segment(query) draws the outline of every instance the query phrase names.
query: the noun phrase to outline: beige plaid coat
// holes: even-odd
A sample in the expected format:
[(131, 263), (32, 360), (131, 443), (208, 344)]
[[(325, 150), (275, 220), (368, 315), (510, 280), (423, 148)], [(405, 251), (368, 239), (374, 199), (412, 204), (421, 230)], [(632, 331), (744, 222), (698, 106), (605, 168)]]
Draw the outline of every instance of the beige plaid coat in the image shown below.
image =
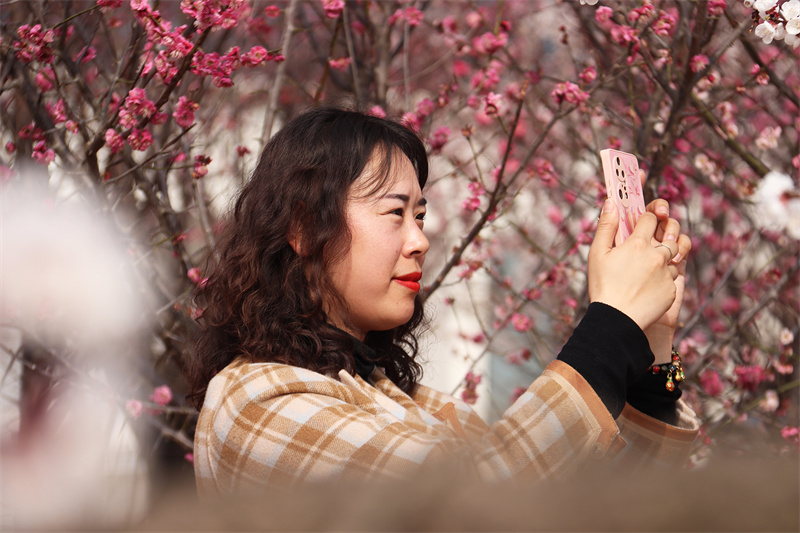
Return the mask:
[(426, 467), (445, 463), (466, 468), (488, 481), (520, 476), (540, 478), (571, 472), (587, 457), (619, 456), (614, 460), (677, 463), (685, 461), (699, 428), (695, 414), (679, 400), (679, 426), (668, 426), (627, 406), (616, 422), (586, 381), (566, 363), (555, 360), (494, 425), (488, 426), (465, 402), (420, 385), (410, 397), (376, 369), (370, 377), (371, 383), (342, 371), (336, 379), (301, 368), (275, 363), (232, 363), (210, 382), (198, 423), (194, 444), (194, 465), (200, 495), (203, 499), (266, 486), (292, 486), (299, 482), (404, 477)]

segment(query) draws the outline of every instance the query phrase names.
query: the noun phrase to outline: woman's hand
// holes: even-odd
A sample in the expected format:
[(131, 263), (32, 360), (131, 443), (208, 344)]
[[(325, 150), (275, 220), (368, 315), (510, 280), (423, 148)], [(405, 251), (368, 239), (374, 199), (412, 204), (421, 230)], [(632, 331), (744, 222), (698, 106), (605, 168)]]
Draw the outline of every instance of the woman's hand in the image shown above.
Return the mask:
[(673, 219), (669, 218), (669, 204), (664, 200), (659, 199), (648, 204), (647, 211), (655, 214), (659, 221), (653, 243), (655, 246), (662, 242), (671, 247), (678, 246), (675, 256), (671, 262), (675, 275), (676, 297), (671, 307), (653, 324), (644, 330), (656, 359), (655, 364), (668, 363), (671, 359), (671, 353), (674, 335), (683, 299), (685, 283), (686, 259), (691, 249), (691, 240), (685, 235), (680, 234), (680, 224)]
[[(685, 250), (688, 237), (678, 238), (679, 224), (668, 217), (668, 203), (651, 203), (652, 209), (642, 215), (630, 237), (619, 247), (612, 246), (619, 223), (617, 209), (613, 201), (607, 200), (600, 217), (595, 237), (589, 252), (588, 283), (590, 302), (601, 302), (616, 308), (634, 320), (643, 331), (662, 319), (675, 302), (677, 293), (676, 279), (679, 273), (678, 267), (670, 263), (681, 249), (681, 240)], [(676, 236), (673, 243), (670, 235)]]

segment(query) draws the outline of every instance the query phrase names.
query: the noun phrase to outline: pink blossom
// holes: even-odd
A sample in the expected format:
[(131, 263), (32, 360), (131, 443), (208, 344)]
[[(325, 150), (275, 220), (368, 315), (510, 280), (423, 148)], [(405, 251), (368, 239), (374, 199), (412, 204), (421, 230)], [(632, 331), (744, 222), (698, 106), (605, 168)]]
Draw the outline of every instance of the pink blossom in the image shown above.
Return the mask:
[(405, 20), (410, 27), (418, 26), (423, 21), (423, 13), (417, 8), (412, 6), (404, 9), (400, 8), (390, 17), (388, 22), (391, 25), (395, 24), (398, 20)]
[(195, 26), (200, 30), (204, 30), (208, 28), (217, 29), (230, 29), (236, 26), (239, 20), (248, 10), (248, 6), (244, 0), (182, 0), (180, 4), (181, 10), (187, 15), (195, 19)]
[(455, 60), (452, 67), (453, 69), (453, 75), (457, 77), (463, 77), (468, 75), (470, 71), (470, 67), (465, 61), (461, 60)]
[(660, 36), (670, 36), (676, 23), (675, 17), (666, 12), (661, 11), (657, 20), (652, 24), (651, 28), (654, 33)]
[(237, 146), (236, 148), (237, 154), (239, 157), (243, 157), (247, 154), (251, 153), (249, 149), (247, 147), (243, 146)]
[(130, 0), (130, 6), (133, 11), (138, 12), (149, 12), (151, 8), (150, 7), (148, 0)]
[(250, 49), (250, 51), (242, 56), (241, 59), (242, 64), (250, 68), (254, 67), (266, 60), (274, 59), (274, 54), (270, 53), (264, 48), (260, 46), (255, 46)]
[(447, 32), (453, 34), (458, 31), (457, 21), (454, 16), (448, 15), (441, 21), (442, 28)]
[(637, 30), (628, 26), (614, 25), (611, 30), (611, 37), (614, 42), (622, 46), (628, 46), (632, 44), (638, 44), (639, 40)]
[(508, 36), (506, 32), (499, 32), (497, 35), (491, 32), (487, 32), (479, 36), (472, 39), (472, 48), (478, 53), (484, 55), (490, 55), (492, 54), (507, 44)]
[(597, 75), (595, 66), (588, 66), (579, 74), (579, 78), (586, 84), (591, 84), (596, 79)]
[(265, 16), (269, 18), (277, 18), (280, 14), (281, 11), (279, 7), (275, 5), (272, 5), (265, 7), (264, 12)]
[(441, 126), (436, 130), (428, 141), (431, 147), (432, 152), (438, 153), (448, 141), (451, 134), (451, 130), (446, 126)]
[(613, 14), (613, 10), (609, 7), (605, 6), (600, 6), (602, 7), (598, 7), (595, 13), (595, 17), (596, 21), (600, 23), (604, 23), (610, 21)]
[(469, 371), (465, 377), (465, 387), (461, 394), (461, 397), (464, 402), (469, 404), (473, 404), (478, 400), (477, 387), (482, 382), (482, 376)]
[(345, 6), (344, 0), (322, 0), (323, 8), (327, 17), (330, 18), (335, 19), (339, 17)]
[(134, 150), (141, 151), (145, 151), (152, 145), (153, 141), (151, 133), (146, 129), (133, 128), (128, 138), (128, 143)]
[(785, 427), (781, 429), (781, 436), (788, 442), (800, 448), (800, 427), (785, 426)]
[(73, 57), (73, 61), (83, 63), (89, 62), (96, 57), (96, 49), (92, 46), (87, 46), (82, 49)]
[(486, 192), (482, 184), (477, 181), (472, 181), (467, 184), (467, 186), (471, 193), (471, 195), (462, 205), (464, 209), (470, 212), (476, 211), (480, 206), (481, 202), (481, 198)]
[(489, 116), (495, 116), (501, 113), (502, 109), (502, 95), (491, 92), (484, 97), (484, 113)]
[(655, 9), (651, 4), (646, 3), (640, 7), (634, 9), (629, 12), (627, 17), (629, 22), (635, 23), (641, 19), (646, 20), (653, 16)]
[(138, 400), (134, 399), (129, 399), (125, 405), (126, 410), (132, 418), (137, 419), (141, 416), (144, 410), (142, 402)]
[(192, 452), (189, 452), (184, 455), (184, 459), (188, 462), (193, 464), (194, 460), (194, 456)]
[(5, 148), (7, 152), (7, 153), (12, 154), (16, 151), (16, 144), (10, 141), (6, 143)]
[(340, 58), (329, 58), (328, 63), (331, 68), (335, 70), (342, 71), (346, 71), (349, 67), (352, 62), (352, 57), (342, 57)]
[(510, 398), (510, 402), (513, 404), (528, 390), (524, 387), (515, 387), (515, 388)]
[(211, 158), (205, 155), (198, 155), (194, 158), (195, 160), (193, 174), (193, 179), (199, 179), (205, 176), (208, 172), (208, 165), (211, 161)]
[(707, 369), (699, 377), (700, 386), (709, 396), (716, 397), (722, 393), (724, 388), (723, 383), (719, 375), (715, 370)]
[(480, 26), (483, 22), (483, 18), (482, 14), (477, 11), (471, 11), (466, 14), (465, 21), (469, 28), (475, 29)]
[(21, 129), (18, 134), (20, 138), (25, 139), (30, 139), (38, 141), (40, 140), (44, 140), (44, 135), (43, 131), (32, 122)]
[(106, 10), (115, 9), (121, 6), (123, 0), (97, 0), (97, 6)]
[(165, 406), (171, 402), (173, 398), (173, 393), (168, 385), (162, 385), (155, 388), (153, 392), (150, 396), (150, 400), (160, 406)]
[(524, 362), (529, 360), (531, 356), (531, 352), (528, 348), (523, 348), (511, 352), (506, 355), (505, 360), (509, 363), (518, 366), (522, 365)]
[(421, 128), (421, 119), (414, 113), (408, 112), (403, 114), (401, 118), (401, 122), (408, 128), (415, 132), (419, 132)]
[(48, 148), (46, 143), (43, 139), (34, 143), (33, 148), (32, 155), (33, 159), (39, 163), (44, 164), (49, 164), (55, 160), (55, 154), (54, 150)]
[(374, 116), (380, 118), (384, 118), (386, 117), (386, 113), (382, 107), (378, 105), (374, 105), (376, 106), (371, 107), (369, 111), (368, 112), (369, 115)]
[(105, 131), (105, 140), (106, 144), (109, 148), (112, 154), (118, 152), (122, 149), (124, 145), (124, 141), (123, 137), (112, 128)]
[(555, 99), (557, 104), (560, 104), (565, 101), (574, 104), (579, 104), (587, 100), (590, 95), (571, 82), (567, 81), (558, 84), (551, 93), (551, 96)]
[(198, 109), (199, 105), (189, 99), (185, 96), (180, 97), (173, 113), (176, 123), (183, 128), (189, 128), (194, 122), (195, 118), (194, 111)]
[(739, 365), (734, 368), (734, 372), (737, 378), (736, 382), (737, 386), (747, 391), (754, 392), (762, 382), (766, 381), (768, 377), (766, 371), (761, 366), (753, 365)]
[(51, 103), (49, 102), (45, 104), (45, 108), (53, 121), (56, 125), (66, 121), (67, 117), (66, 114), (65, 105), (63, 99), (59, 99), (56, 103)]
[(511, 317), (511, 322), (515, 330), (520, 332), (524, 332), (529, 331), (532, 325), (532, 321), (531, 318), (524, 314), (520, 313), (514, 313)]
[(129, 92), (125, 100), (125, 108), (134, 115), (138, 116), (149, 117), (156, 112), (155, 104), (146, 96), (146, 92), (144, 88), (132, 88)]
[(425, 98), (419, 102), (416, 108), (416, 114), (421, 118), (426, 118), (432, 114), (435, 108), (435, 103), (429, 98)]
[(727, 0), (709, 0), (708, 5), (708, 12), (710, 16), (715, 17), (721, 16), (727, 8)]
[(53, 71), (51, 67), (44, 67), (37, 73), (35, 77), (35, 81), (41, 92), (46, 92), (50, 90), (54, 87), (54, 83), (55, 77)]
[(40, 63), (49, 64), (53, 62), (54, 58), (50, 44), (54, 41), (56, 34), (53, 29), (44, 30), (41, 24), (32, 25), (24, 24), (17, 28), (17, 33), (20, 39), (19, 41), (15, 41), (13, 45), (16, 50), (16, 56), (22, 63), (28, 63), (34, 60)]
[(679, 152), (684, 153), (688, 153), (691, 148), (691, 144), (685, 138), (680, 138), (675, 141), (675, 147)]
[(691, 58), (690, 63), (690, 67), (692, 72), (696, 73), (704, 69), (708, 66), (709, 62), (708, 57), (702, 54), (698, 54)]
[(197, 266), (192, 268), (187, 271), (187, 277), (195, 284), (199, 283), (203, 278), (200, 270)]

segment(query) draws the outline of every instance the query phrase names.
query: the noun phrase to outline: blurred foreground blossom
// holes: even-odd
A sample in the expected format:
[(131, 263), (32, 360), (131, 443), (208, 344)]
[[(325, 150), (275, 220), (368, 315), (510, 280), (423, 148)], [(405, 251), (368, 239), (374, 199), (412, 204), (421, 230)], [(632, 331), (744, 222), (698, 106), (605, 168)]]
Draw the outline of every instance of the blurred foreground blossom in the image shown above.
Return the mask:
[(791, 177), (785, 174), (773, 171), (766, 174), (760, 183), (754, 197), (756, 205), (755, 219), (760, 226), (764, 228), (783, 230), (793, 239), (800, 239), (800, 191), (797, 190)]
[(1, 529), (75, 528), (87, 523), (116, 526), (144, 513), (148, 495), (147, 464), (140, 454), (137, 432), (130, 422), (141, 413), (141, 403), (125, 402), (119, 391), (129, 385), (129, 356), (141, 331), (147, 330), (130, 257), (119, 236), (114, 236), (114, 221), (92, 214), (92, 206), (48, 188), (51, 195), (34, 194), (19, 184), (47, 183), (34, 173), (3, 185), (0, 227), (2, 234), (0, 294), (0, 334), (2, 365), (5, 370), (2, 380), (2, 492), (0, 522)]

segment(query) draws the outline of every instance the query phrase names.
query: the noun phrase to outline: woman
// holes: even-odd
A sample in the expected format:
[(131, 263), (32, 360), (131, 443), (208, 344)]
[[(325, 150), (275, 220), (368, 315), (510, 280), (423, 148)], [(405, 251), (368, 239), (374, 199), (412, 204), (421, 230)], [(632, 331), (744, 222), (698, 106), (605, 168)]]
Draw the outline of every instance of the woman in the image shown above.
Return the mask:
[(646, 450), (652, 461), (681, 462), (698, 429), (694, 415), (679, 399), (680, 389), (666, 390), (666, 378), (649, 370), (650, 365), (670, 362), (671, 343), (682, 296), (682, 275), (690, 243), (662, 200), (651, 203), (626, 244), (612, 249), (618, 217), (611, 201), (604, 206), (589, 257), (590, 307), (560, 355), (491, 429), (464, 402), (420, 385), (415, 332), (423, 321), (419, 282), (429, 244), (422, 230), (426, 206), (422, 192), (428, 171), (425, 147), (416, 135), (401, 124), (352, 111), (321, 107), (295, 118), (270, 140), (253, 175), (241, 193), (199, 301), (204, 310), (192, 374), (193, 400), (202, 407), (195, 439), (195, 469), (201, 496), (212, 496), (260, 487), (349, 478), (366, 479), (403, 476), (447, 460), (490, 480), (524, 476), (547, 477), (574, 469), (584, 457)]

